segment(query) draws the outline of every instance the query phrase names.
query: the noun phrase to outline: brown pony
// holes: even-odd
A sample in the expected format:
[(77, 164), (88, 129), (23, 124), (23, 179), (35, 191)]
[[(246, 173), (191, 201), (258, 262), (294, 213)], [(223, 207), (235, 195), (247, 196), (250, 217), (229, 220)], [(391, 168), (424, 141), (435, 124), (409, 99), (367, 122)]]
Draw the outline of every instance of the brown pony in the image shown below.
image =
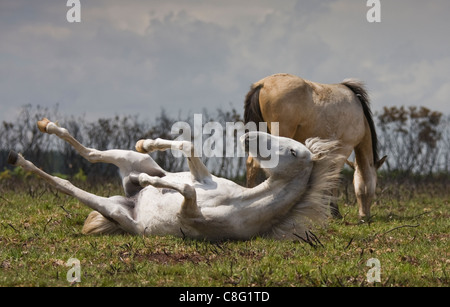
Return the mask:
[[(307, 138), (316, 137), (331, 140), (337, 140), (341, 143), (336, 153), (349, 157), (353, 150), (355, 154), (355, 163), (349, 163), (355, 170), (353, 181), (359, 209), (359, 215), (362, 220), (370, 217), (370, 206), (374, 197), (377, 179), (377, 169), (385, 162), (386, 156), (379, 159), (377, 148), (378, 142), (369, 102), (368, 94), (361, 82), (354, 79), (347, 79), (338, 84), (323, 84), (312, 82), (290, 74), (277, 74), (267, 77), (253, 84), (245, 99), (245, 109), (244, 118), (245, 122), (267, 122), (269, 132), (272, 123), (279, 122), (279, 136), (290, 137), (304, 144)], [(256, 161), (249, 157), (247, 161), (247, 184), (250, 187), (261, 183), (262, 173)]]

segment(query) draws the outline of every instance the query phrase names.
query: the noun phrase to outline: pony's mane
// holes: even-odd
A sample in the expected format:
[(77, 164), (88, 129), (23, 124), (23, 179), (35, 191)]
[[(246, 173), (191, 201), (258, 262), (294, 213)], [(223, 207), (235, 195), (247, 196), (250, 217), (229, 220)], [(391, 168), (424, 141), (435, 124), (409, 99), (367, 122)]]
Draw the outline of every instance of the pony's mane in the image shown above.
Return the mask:
[(277, 238), (283, 238), (287, 239), (292, 238), (301, 237), (306, 239), (308, 233), (314, 225), (324, 225), (330, 216), (330, 208), (329, 203), (334, 201), (332, 190), (339, 185), (340, 175), (340, 169), (339, 165), (342, 165), (342, 160), (346, 160), (344, 156), (333, 152), (339, 145), (339, 141), (329, 141), (316, 138), (311, 138), (306, 140), (306, 147), (310, 150), (313, 155), (313, 168), (308, 183), (308, 188), (299, 201), (293, 206), (284, 219), (272, 229), (273, 232), (268, 235)]

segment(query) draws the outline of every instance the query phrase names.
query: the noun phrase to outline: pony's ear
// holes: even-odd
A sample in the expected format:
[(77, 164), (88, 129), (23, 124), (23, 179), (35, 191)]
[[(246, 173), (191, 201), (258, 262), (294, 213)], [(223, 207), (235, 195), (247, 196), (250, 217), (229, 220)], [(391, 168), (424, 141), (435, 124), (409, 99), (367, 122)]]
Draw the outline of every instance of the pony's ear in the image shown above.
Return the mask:
[(326, 158), (327, 153), (321, 152), (313, 154), (312, 153), (311, 160), (313, 161), (317, 161), (322, 160), (325, 156)]
[(382, 166), (385, 161), (387, 157), (387, 155), (385, 155), (385, 156), (378, 160), (375, 164), (376, 169), (378, 169)]

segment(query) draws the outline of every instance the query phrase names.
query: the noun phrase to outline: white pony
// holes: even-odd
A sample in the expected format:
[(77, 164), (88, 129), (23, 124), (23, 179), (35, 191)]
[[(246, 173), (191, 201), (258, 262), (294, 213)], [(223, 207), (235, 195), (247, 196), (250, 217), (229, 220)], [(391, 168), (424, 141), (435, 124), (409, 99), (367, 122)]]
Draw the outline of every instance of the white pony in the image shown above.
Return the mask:
[[(265, 182), (253, 188), (243, 187), (229, 180), (213, 176), (198, 157), (189, 154), (193, 147), (191, 143), (186, 141), (152, 140), (140, 140), (136, 145), (137, 152), (126, 150), (111, 150), (101, 151), (85, 147), (72, 137), (67, 130), (46, 119), (38, 122), (39, 129), (43, 132), (56, 135), (70, 144), (85, 158), (92, 163), (99, 162), (111, 163), (119, 167), (126, 196), (101, 197), (87, 192), (76, 187), (66, 180), (49, 175), (15, 152), (10, 153), (8, 162), (40, 176), (58, 190), (76, 198), (94, 210), (85, 221), (83, 234), (109, 234), (123, 232), (144, 235), (169, 235), (209, 240), (213, 241), (231, 239), (244, 240), (259, 236), (282, 238), (305, 237), (313, 222), (324, 223), (329, 215), (328, 203), (330, 199), (329, 191), (338, 184), (340, 159), (344, 158), (331, 153), (338, 142), (325, 142), (318, 139), (309, 139), (305, 145), (288, 138), (278, 137), (260, 132), (250, 132), (242, 136), (240, 140), (264, 168), (264, 160), (247, 145), (254, 140), (268, 144), (278, 141), (279, 147), (275, 154), (279, 156), (279, 163), (275, 168), (265, 169), (269, 176)], [(164, 170), (146, 153), (158, 150), (175, 149), (183, 151), (188, 158), (189, 172), (170, 173)]]

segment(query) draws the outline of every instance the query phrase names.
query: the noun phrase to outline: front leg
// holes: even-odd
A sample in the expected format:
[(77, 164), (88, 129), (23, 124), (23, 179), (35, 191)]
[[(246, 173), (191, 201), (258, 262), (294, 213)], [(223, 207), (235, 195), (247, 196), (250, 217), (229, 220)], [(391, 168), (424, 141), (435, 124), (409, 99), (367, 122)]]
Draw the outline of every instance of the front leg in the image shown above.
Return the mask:
[(149, 153), (155, 151), (164, 151), (169, 149), (182, 151), (188, 160), (188, 164), (189, 168), (194, 180), (198, 182), (204, 183), (213, 180), (209, 171), (195, 152), (194, 147), (192, 143), (187, 141), (179, 141), (167, 140), (158, 138), (154, 140), (150, 139), (140, 140), (136, 143), (136, 151), (143, 153)]
[(201, 216), (201, 212), (197, 205), (196, 192), (195, 188), (188, 184), (170, 182), (164, 179), (159, 177), (151, 176), (145, 173), (135, 174), (130, 175), (131, 180), (135, 182), (144, 187), (150, 185), (157, 188), (163, 188), (172, 189), (180, 193), (184, 198), (184, 200), (181, 206), (180, 213), (183, 217), (192, 218), (197, 218)]

